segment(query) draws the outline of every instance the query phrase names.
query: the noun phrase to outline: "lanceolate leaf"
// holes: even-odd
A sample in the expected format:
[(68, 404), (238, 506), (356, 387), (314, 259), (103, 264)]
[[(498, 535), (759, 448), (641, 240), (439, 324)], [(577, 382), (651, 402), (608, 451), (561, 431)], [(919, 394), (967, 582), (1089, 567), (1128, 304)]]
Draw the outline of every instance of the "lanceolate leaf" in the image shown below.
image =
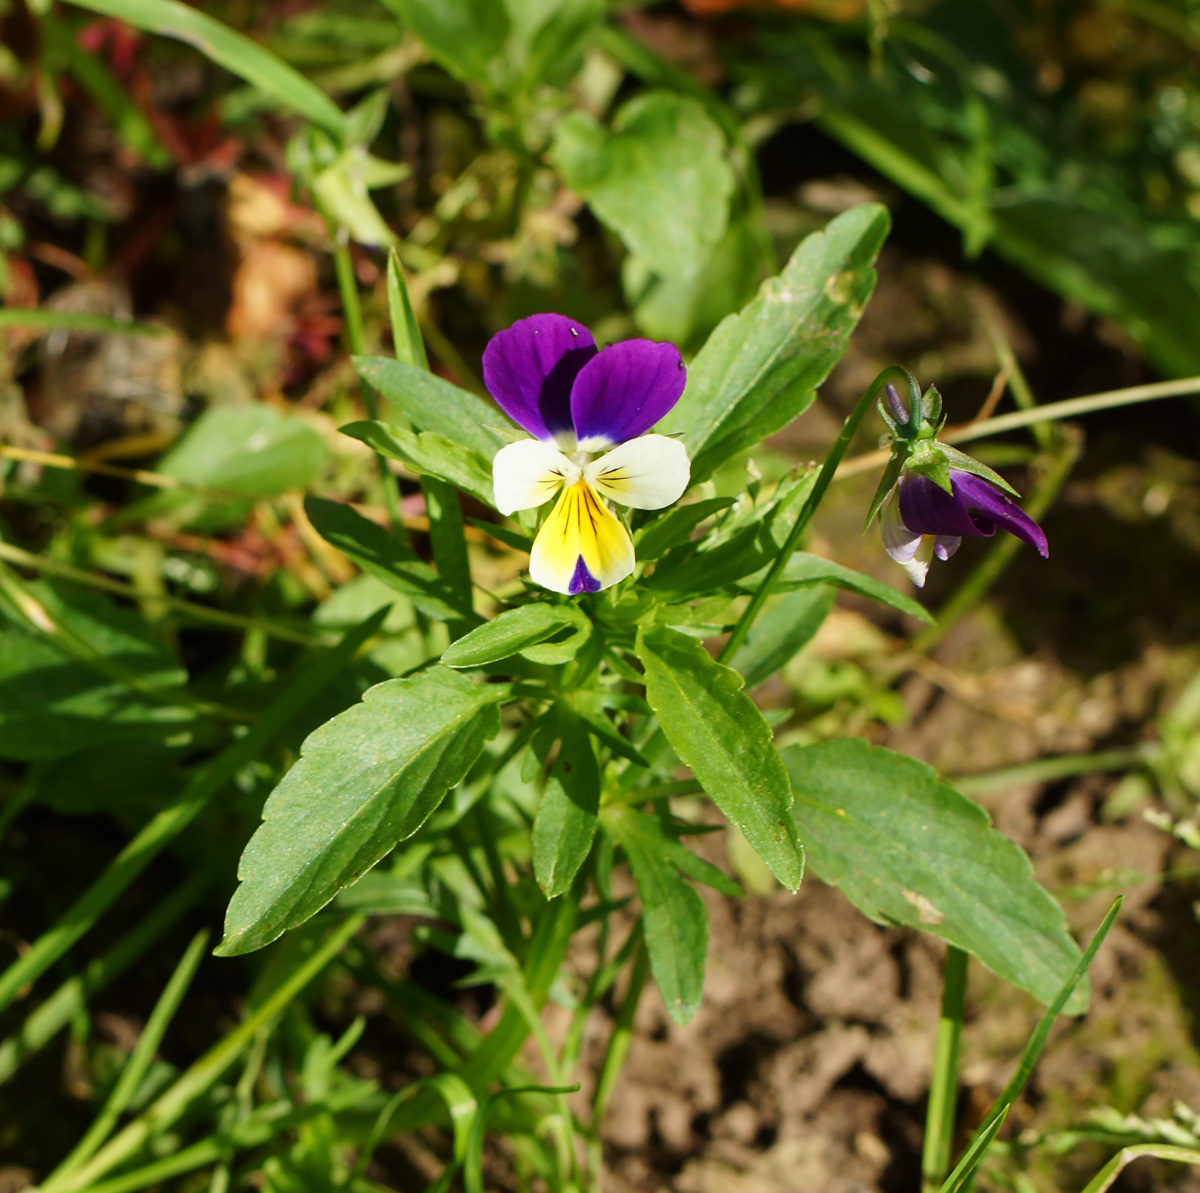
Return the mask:
[(478, 452), (433, 432), (415, 432), (379, 421), (364, 420), (341, 426), (342, 433), (361, 440), (383, 455), (400, 461), (413, 471), (442, 479), (469, 493), (486, 506), (492, 506), (494, 498), (490, 461)]
[(192, 45), (214, 62), (242, 78), (265, 94), (290, 107), (340, 139), (344, 128), (344, 115), (321, 90), (286, 63), (246, 37), (193, 7), (175, 0), (72, 0), (77, 6), (120, 20), (142, 29), (174, 38)]
[(889, 228), (889, 217), (883, 206), (865, 205), (850, 210), (804, 240), (780, 275), (765, 282), (756, 298), (739, 313), (723, 320), (690, 366), (687, 388), (678, 405), (657, 428), (662, 434), (680, 433), (692, 457), (692, 484), (705, 480), (723, 461), (781, 429), (814, 401), (815, 391), (844, 352), (849, 337), (875, 284), (875, 273), (871, 266)]
[(835, 594), (832, 588), (824, 585), (815, 585), (785, 596), (760, 616), (744, 642), (730, 661), (732, 668), (742, 674), (747, 688), (751, 688), (765, 680), (789, 662), (816, 633), (832, 608)]
[(491, 621), (485, 623), (450, 645), (441, 659), (448, 666), (458, 668), (480, 666), (510, 657), (567, 629), (587, 624), (585, 616), (571, 605), (556, 605), (540, 602), (505, 611)]
[(645, 671), (646, 694), (669, 743), (728, 819), (738, 826), (781, 883), (793, 891), (800, 886), (805, 856), (790, 811), (792, 796), (787, 774), (772, 743), (770, 728), (743, 689), (742, 676), (713, 660), (699, 641), (669, 627), (638, 631), (637, 652)]
[(693, 1017), (701, 999), (708, 942), (708, 921), (705, 906), (695, 889), (663, 852), (664, 835), (655, 820), (624, 805), (607, 809), (602, 820), (607, 833), (624, 849), (632, 870), (643, 909), (643, 929), (652, 972), (667, 1011), (676, 1023), (685, 1024)]
[[(877, 921), (902, 923), (930, 933), (968, 951), (1003, 978), (1049, 1004), (1079, 961), (1080, 952), (1067, 932), (1062, 910), (1036, 881), (1028, 858), (1015, 844), (992, 827), (985, 812), (938, 777), (930, 766), (854, 738), (783, 750), (795, 795), (792, 812), (805, 840), (812, 866), (822, 880), (838, 887), (863, 912)], [(1067, 1010), (1079, 1014), (1087, 1005), (1086, 987), (1081, 987)]]
[(347, 505), (315, 497), (305, 499), (305, 511), (313, 525), (323, 537), (365, 571), (406, 596), (419, 608), (431, 616), (444, 620), (459, 618), (478, 621), (473, 612), (429, 565), (415, 558), (407, 544)]
[(383, 357), (356, 357), (353, 362), (362, 379), (394, 405), (421, 430), (433, 432), (453, 442), (474, 450), (490, 461), (498, 449), (522, 435), (498, 408), (485, 400), (415, 365)]
[[(928, 624), (933, 624), (934, 618), (926, 609), (913, 599), (898, 592), (890, 586), (844, 566), (805, 552), (796, 552), (789, 561), (776, 588), (777, 591), (786, 591), (820, 583), (831, 584), (879, 602)], [(745, 580), (741, 586), (752, 591), (761, 580), (763, 573), (757, 573)]]
[(586, 723), (568, 708), (560, 706), (556, 711), (560, 743), (533, 826), (531, 845), (535, 877), (548, 899), (566, 893), (589, 853), (595, 832), (600, 795), (600, 775)]
[(500, 727), (497, 706), (508, 694), (506, 685), (478, 684), (439, 666), (412, 678), (388, 681), (368, 690), (361, 703), (329, 721), (305, 740), (300, 758), (266, 802), (264, 820), (243, 853), (238, 872), (241, 882), (226, 915), (225, 939), (217, 952), (230, 955), (256, 950), (310, 917), (422, 825), (451, 787), (459, 782)]

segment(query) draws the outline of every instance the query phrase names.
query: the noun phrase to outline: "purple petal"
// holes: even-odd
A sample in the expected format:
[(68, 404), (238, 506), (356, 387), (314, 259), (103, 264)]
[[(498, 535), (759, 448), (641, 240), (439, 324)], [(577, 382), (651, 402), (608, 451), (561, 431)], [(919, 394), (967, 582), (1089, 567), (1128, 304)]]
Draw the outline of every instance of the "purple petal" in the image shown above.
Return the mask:
[(580, 450), (593, 451), (627, 441), (646, 432), (672, 409), (682, 394), (686, 380), (686, 372), (678, 350), (670, 344), (637, 339), (616, 344), (603, 350), (578, 373), (571, 395), (571, 412)]
[(1005, 494), (978, 476), (957, 470), (951, 470), (951, 483), (956, 496), (969, 511), (976, 524), (985, 523), (993, 530), (997, 524), (1015, 537), (1035, 547), (1042, 557), (1048, 557), (1048, 545), (1046, 535), (1039, 525)]
[(899, 485), (899, 509), (904, 526), (914, 534), (950, 537), (989, 537), (995, 533), (995, 525), (986, 519), (979, 521), (973, 519), (957, 490), (956, 478), (961, 474), (951, 471), (951, 482), (955, 489), (955, 494), (948, 493), (927, 477), (912, 473), (903, 476)]
[(600, 582), (590, 572), (586, 566), (584, 559), (580, 556), (568, 587), (569, 595), (577, 595), (582, 592), (592, 593), (600, 590)]
[(944, 561), (949, 559), (959, 548), (961, 544), (961, 538), (957, 536), (947, 536), (943, 535), (935, 538), (934, 550), (937, 557)]
[(509, 417), (536, 439), (549, 440), (560, 434), (572, 432), (571, 405), (572, 386), (581, 370), (597, 353), (591, 333), (579, 323), (556, 314), (539, 314), (522, 319), (492, 337), (483, 354), (483, 373), (487, 390)]

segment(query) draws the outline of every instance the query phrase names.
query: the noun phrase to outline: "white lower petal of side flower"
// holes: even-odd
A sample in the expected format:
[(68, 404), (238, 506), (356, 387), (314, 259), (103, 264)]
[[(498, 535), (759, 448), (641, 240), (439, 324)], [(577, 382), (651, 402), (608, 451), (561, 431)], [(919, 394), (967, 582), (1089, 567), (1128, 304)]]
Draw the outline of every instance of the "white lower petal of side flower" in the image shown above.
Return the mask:
[(583, 465), (583, 477), (603, 496), (628, 507), (650, 510), (663, 508), (676, 502), (687, 489), (690, 478), (690, 462), (683, 444), (664, 435), (648, 434), (619, 445), (597, 459)]
[(496, 508), (505, 515), (543, 505), (553, 497), (560, 487), (573, 484), (581, 477), (581, 466), (554, 447), (537, 439), (522, 439), (507, 445), (496, 454), (493, 461), (493, 483)]

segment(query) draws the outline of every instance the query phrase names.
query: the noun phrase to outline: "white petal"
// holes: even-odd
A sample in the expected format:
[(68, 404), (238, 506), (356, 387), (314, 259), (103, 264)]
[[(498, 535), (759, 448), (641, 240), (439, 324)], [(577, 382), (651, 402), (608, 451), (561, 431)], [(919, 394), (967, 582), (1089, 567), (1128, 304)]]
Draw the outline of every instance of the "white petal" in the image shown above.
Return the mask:
[(680, 442), (667, 436), (649, 434), (625, 442), (584, 467), (584, 476), (603, 496), (624, 505), (640, 509), (660, 509), (676, 502), (687, 489), (690, 478), (690, 464), (686, 450)]
[[(909, 530), (903, 523), (899, 509), (898, 493), (894, 489), (892, 494), (885, 503), (881, 511), (879, 520), (883, 542), (888, 555), (897, 562), (906, 565), (915, 557), (921, 544), (922, 536)], [(920, 587), (923, 581), (915, 581)]]
[(497, 452), (493, 462), (493, 479), (495, 504), (500, 513), (507, 515), (519, 510), (534, 508), (550, 500), (563, 484), (570, 484), (579, 478), (580, 467), (548, 443), (533, 439), (524, 439), (508, 444)]
[(919, 544), (915, 552), (908, 561), (900, 561), (913, 584), (919, 588), (923, 588), (928, 571), (934, 555), (935, 539), (932, 535), (921, 536)]

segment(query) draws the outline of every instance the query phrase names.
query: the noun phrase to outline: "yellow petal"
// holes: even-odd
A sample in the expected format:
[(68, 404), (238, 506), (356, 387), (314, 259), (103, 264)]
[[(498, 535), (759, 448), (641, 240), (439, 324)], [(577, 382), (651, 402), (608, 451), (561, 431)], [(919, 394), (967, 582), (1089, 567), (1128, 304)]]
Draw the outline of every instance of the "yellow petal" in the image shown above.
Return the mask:
[(571, 595), (607, 588), (629, 575), (635, 564), (633, 544), (624, 526), (587, 482), (582, 479), (564, 489), (551, 513), (541, 528), (534, 543), (530, 561), (530, 576), (536, 583), (553, 591)]

